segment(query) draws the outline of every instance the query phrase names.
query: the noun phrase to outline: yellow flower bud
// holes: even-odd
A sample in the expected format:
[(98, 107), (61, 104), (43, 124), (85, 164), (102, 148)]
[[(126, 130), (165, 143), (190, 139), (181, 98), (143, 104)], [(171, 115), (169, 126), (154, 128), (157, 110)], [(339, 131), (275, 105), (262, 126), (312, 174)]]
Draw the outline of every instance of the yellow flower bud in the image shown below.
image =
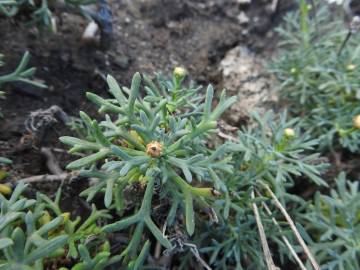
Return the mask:
[(65, 212), (60, 215), (63, 216), (64, 220), (64, 223), (68, 221), (70, 218), (70, 212)]
[(11, 194), (12, 190), (10, 186), (5, 184), (0, 184), (0, 193), (3, 195), (7, 195)]
[(178, 78), (182, 78), (186, 76), (186, 70), (184, 68), (180, 67), (176, 67), (173, 72), (174, 76)]
[(290, 128), (286, 128), (285, 130), (284, 128), (284, 134), (286, 138), (291, 138), (295, 136), (295, 132), (294, 129)]
[(356, 65), (352, 64), (348, 64), (350, 65), (347, 65), (346, 69), (349, 71), (353, 71), (356, 67)]
[(295, 68), (291, 68), (290, 72), (291, 74), (295, 74), (297, 71), (297, 69)]
[(353, 119), (353, 127), (357, 129), (360, 129), (360, 115), (356, 115)]
[(162, 151), (163, 145), (160, 143), (156, 141), (153, 141), (148, 144), (147, 143), (146, 150), (146, 154), (150, 156), (151, 157), (156, 158), (161, 156), (162, 155)]

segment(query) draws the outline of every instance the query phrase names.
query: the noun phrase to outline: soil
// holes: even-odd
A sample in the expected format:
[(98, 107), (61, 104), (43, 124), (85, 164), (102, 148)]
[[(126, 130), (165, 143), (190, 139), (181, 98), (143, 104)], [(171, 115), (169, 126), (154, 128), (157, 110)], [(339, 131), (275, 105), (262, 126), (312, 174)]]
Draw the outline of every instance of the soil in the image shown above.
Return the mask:
[[(253, 0), (250, 4), (242, 4), (238, 1), (216, 0), (212, 1), (162, 0), (139, 1), (110, 1), (113, 15), (113, 40), (108, 51), (102, 51), (96, 46), (82, 42), (81, 37), (88, 21), (80, 16), (69, 13), (60, 13), (57, 33), (41, 32), (34, 27), (28, 27), (19, 20), (13, 21), (0, 17), (1, 33), (0, 52), (5, 55), (6, 66), (1, 74), (6, 74), (16, 67), (25, 51), (29, 51), (31, 55), (30, 66), (37, 67), (36, 78), (47, 85), (49, 89), (40, 89), (19, 83), (5, 84), (3, 90), (7, 92), (6, 99), (0, 101), (0, 106), (5, 117), (0, 120), (0, 154), (13, 160), (11, 171), (13, 180), (29, 176), (49, 173), (44, 157), (40, 152), (40, 147), (49, 146), (53, 148), (66, 149), (58, 141), (58, 137), (73, 132), (62, 123), (53, 123), (46, 128), (41, 137), (26, 130), (24, 123), (34, 111), (46, 109), (56, 104), (70, 116), (77, 116), (80, 109), (94, 116), (96, 108), (85, 98), (85, 91), (91, 91), (103, 96), (107, 95), (105, 79), (106, 74), (111, 74), (122, 84), (128, 85), (133, 74), (138, 71), (152, 75), (159, 70), (168, 75), (175, 66), (184, 66), (198, 83), (212, 83), (219, 88), (224, 84), (219, 64), (228, 51), (239, 45), (243, 46), (265, 58), (269, 56), (275, 47), (274, 28), (285, 11), (292, 7), (289, 3), (279, 6), (275, 12), (270, 11), (267, 1)], [(64, 153), (55, 153), (63, 168), (70, 157)]]

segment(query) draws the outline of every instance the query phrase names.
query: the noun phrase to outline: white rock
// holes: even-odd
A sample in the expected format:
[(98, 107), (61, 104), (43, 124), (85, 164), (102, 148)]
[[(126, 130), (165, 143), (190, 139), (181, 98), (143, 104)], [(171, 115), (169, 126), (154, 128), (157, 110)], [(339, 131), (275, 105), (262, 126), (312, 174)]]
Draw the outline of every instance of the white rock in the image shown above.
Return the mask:
[(244, 46), (237, 46), (226, 54), (220, 65), (223, 77), (223, 87), (228, 90), (228, 95), (235, 95), (238, 97), (238, 101), (230, 108), (227, 118), (233, 124), (238, 124), (243, 121), (246, 121), (249, 117), (249, 112), (255, 110), (262, 112), (272, 107), (273, 103), (277, 100), (275, 95), (270, 90), (271, 79), (269, 75), (265, 75), (264, 64), (262, 60), (258, 58), (255, 54), (251, 52)]

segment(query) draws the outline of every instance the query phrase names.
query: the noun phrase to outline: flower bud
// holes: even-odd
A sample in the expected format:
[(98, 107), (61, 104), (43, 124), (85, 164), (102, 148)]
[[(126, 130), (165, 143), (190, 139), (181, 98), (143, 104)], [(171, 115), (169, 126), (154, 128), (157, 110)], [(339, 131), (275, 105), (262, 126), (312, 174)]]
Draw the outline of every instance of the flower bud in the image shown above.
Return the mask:
[(290, 71), (291, 74), (295, 74), (297, 71), (297, 69), (295, 68), (291, 68)]
[(156, 158), (160, 157), (162, 154), (162, 148), (163, 148), (162, 144), (156, 141), (153, 141), (148, 144), (147, 143), (146, 150), (146, 154), (151, 157)]
[(356, 65), (352, 64), (348, 64), (350, 65), (347, 65), (346, 69), (349, 71), (353, 71), (356, 67)]
[(186, 75), (186, 70), (184, 68), (180, 67), (176, 67), (173, 72), (174, 75), (176, 79), (181, 79), (185, 77)]
[(70, 212), (65, 212), (60, 215), (63, 216), (64, 220), (64, 223), (68, 221), (70, 218)]
[(357, 129), (360, 129), (360, 115), (356, 115), (353, 119), (353, 127)]
[(10, 186), (5, 184), (0, 184), (0, 193), (3, 195), (7, 195), (11, 194), (12, 190)]
[(285, 130), (284, 128), (284, 134), (286, 138), (293, 138), (295, 136), (295, 132), (294, 129), (290, 128), (286, 128)]

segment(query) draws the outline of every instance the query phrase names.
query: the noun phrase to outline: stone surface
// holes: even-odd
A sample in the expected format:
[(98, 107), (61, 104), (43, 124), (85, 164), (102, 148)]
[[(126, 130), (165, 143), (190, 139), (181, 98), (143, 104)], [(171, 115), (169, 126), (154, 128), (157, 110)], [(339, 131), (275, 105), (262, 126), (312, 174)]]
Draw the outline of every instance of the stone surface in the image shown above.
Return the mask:
[(228, 52), (220, 63), (220, 67), (223, 78), (223, 87), (228, 90), (228, 95), (235, 95), (238, 97), (238, 101), (232, 106), (226, 116), (227, 120), (232, 124), (237, 126), (248, 121), (250, 112), (256, 110), (261, 113), (268, 109), (273, 108), (277, 99), (274, 93), (270, 91), (271, 89), (270, 85), (272, 80), (270, 75), (266, 73), (263, 61), (253, 53), (243, 46), (237, 46)]

